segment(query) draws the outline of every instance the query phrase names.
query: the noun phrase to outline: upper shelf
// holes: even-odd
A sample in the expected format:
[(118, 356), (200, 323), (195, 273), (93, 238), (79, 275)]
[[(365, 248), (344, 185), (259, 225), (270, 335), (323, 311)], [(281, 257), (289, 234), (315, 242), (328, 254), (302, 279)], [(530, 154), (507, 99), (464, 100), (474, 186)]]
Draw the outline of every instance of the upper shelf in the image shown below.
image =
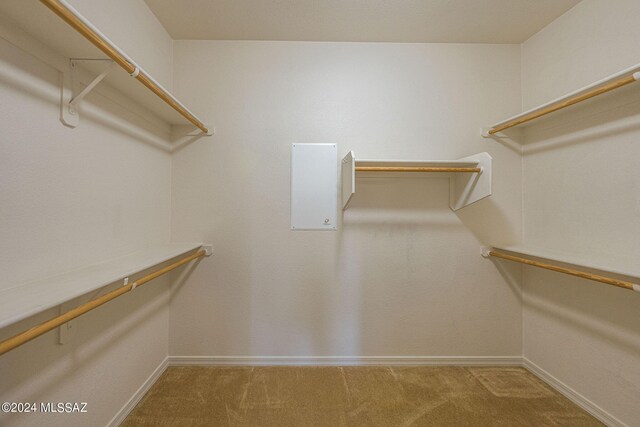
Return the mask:
[[(120, 66), (105, 77), (104, 81), (170, 125), (179, 125), (192, 124), (205, 134), (210, 134), (209, 128), (176, 98), (164, 88), (133, 60), (64, 0), (11, 0), (0, 2), (0, 14), (27, 34), (67, 59), (110, 59)], [(87, 61), (82, 65), (93, 73), (105, 66), (98, 61)]]
[(491, 183), (491, 175), (492, 157), (487, 153), (482, 153), (456, 160), (394, 160), (382, 159), (378, 160), (356, 159), (354, 151), (350, 151), (342, 160), (342, 198), (343, 210), (345, 210), (356, 191), (356, 183), (355, 176), (356, 172), (368, 173), (372, 172), (419, 173), (439, 174), (443, 173), (450, 178), (450, 207), (454, 211), (487, 197), (492, 194)]
[(502, 131), (528, 122), (548, 114), (570, 106), (602, 94), (630, 84), (640, 80), (640, 63), (631, 67), (619, 72), (551, 101), (529, 110), (494, 124), (490, 128), (482, 129), (482, 137), (490, 137)]
[[(42, 280), (33, 281), (0, 291), (0, 328), (4, 327), (83, 295), (124, 279), (159, 264), (202, 247), (201, 243), (173, 244), (138, 252), (106, 262), (94, 265)], [(209, 254), (211, 249), (207, 248)]]
[(608, 259), (590, 260), (585, 257), (544, 249), (532, 247), (518, 246), (492, 246), (492, 248), (518, 255), (522, 255), (535, 258), (557, 262), (570, 265), (628, 277), (640, 278), (640, 270), (637, 264), (637, 260), (629, 259), (624, 259), (618, 256)]

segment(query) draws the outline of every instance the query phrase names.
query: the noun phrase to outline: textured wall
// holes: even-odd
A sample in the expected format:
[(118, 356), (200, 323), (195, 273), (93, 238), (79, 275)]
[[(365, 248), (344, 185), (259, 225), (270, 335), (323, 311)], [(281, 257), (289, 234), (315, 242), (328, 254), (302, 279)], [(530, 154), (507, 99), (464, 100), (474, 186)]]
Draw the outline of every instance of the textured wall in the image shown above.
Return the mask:
[[(640, 251), (640, 174), (635, 161), (640, 155), (638, 120), (640, 116), (640, 92), (637, 87), (627, 87), (540, 121), (525, 130), (527, 144), (524, 159), (524, 244), (577, 255), (602, 265), (618, 265), (627, 263), (629, 269), (636, 270)], [(638, 294), (596, 283), (529, 268), (524, 269), (524, 356), (626, 424), (637, 425), (640, 418), (640, 330), (639, 321), (640, 298)], [(640, 13), (640, 3), (632, 0), (612, 3), (604, 0), (585, 0), (523, 44), (523, 104), (527, 108), (554, 98), (635, 64), (640, 58), (638, 17)]]
[[(203, 356), (506, 356), (521, 355), (521, 310), (518, 267), (507, 266), (505, 276), (478, 254), (481, 242), (517, 243), (521, 232), (521, 155), (480, 138), (478, 128), (520, 108), (520, 50), (518, 45), (462, 45), (175, 41), (174, 89), (196, 110), (215, 119), (216, 137), (210, 143), (190, 145), (173, 156), (173, 240), (206, 239), (216, 246), (215, 258), (198, 268), (185, 285), (176, 287), (172, 296), (170, 347), (171, 355)], [(290, 144), (295, 143), (337, 143), (340, 157), (352, 149), (360, 158), (455, 159), (486, 150), (494, 157), (494, 196), (454, 214), (449, 209), (447, 179), (403, 178), (359, 181), (359, 189), (336, 232), (290, 232)]]
[[(149, 246), (169, 242), (171, 161), (170, 155), (133, 136), (150, 125), (94, 91), (86, 99), (80, 125), (75, 129), (66, 128), (59, 121), (60, 72), (4, 39), (0, 39), (0, 230), (0, 289), (99, 262)], [(35, 402), (87, 402), (89, 414), (80, 415), (0, 414), (0, 424), (4, 426), (79, 426), (107, 424), (167, 355), (168, 343), (169, 297), (166, 277), (75, 320), (76, 336), (65, 346), (57, 345), (57, 332), (53, 331), (0, 357), (0, 401)], [(165, 33), (165, 39), (146, 40), (147, 60), (141, 61), (158, 72), (170, 84), (170, 62), (153, 64), (149, 59), (154, 50), (171, 52), (171, 41)], [(55, 308), (0, 331), (0, 340), (8, 337), (58, 313)], [(123, 2), (118, 12), (129, 21), (145, 8), (144, 2)], [(99, 2), (83, 2), (78, 7), (93, 21), (102, 19)], [(140, 18), (141, 31), (148, 33), (163, 29)]]

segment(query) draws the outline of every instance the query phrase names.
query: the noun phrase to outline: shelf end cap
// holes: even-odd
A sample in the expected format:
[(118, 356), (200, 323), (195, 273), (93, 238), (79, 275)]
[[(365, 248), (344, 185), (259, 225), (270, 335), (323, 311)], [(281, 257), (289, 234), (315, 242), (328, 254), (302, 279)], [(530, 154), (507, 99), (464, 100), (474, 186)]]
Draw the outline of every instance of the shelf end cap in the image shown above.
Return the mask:
[(491, 247), (485, 246), (486, 247), (481, 247), (481, 248), (480, 252), (482, 257), (486, 258), (490, 257), (490, 252), (492, 249)]

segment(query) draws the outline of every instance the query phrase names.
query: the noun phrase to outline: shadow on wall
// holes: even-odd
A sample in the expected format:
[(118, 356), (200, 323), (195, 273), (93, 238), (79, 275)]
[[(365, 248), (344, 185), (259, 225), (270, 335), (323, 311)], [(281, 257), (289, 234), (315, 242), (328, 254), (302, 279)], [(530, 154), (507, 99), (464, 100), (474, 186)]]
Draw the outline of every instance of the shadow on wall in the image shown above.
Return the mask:
[[(66, 128), (59, 120), (60, 114), (60, 106), (62, 73), (47, 64), (29, 56), (21, 50), (9, 45), (0, 51), (3, 55), (0, 65), (0, 90), (6, 94), (12, 91), (19, 91), (21, 95), (39, 99), (55, 107), (51, 119), (55, 119), (60, 127)], [(156, 123), (152, 123), (126, 109), (126, 106), (110, 100), (93, 90), (83, 101), (79, 108), (81, 116), (79, 127), (90, 125), (100, 125), (106, 128), (117, 131), (127, 138), (148, 144), (161, 149), (167, 149), (169, 140), (169, 126), (164, 129)], [(8, 44), (4, 40), (0, 40), (0, 44)]]
[(491, 260), (500, 274), (508, 285), (513, 293), (522, 302), (522, 270), (521, 265), (516, 263), (502, 262), (499, 260), (491, 257)]
[[(117, 348), (131, 334), (163, 310), (168, 309), (168, 300), (165, 293), (167, 284), (166, 279), (158, 278), (135, 291), (75, 319), (77, 332), (66, 345), (57, 345), (57, 328), (11, 351), (0, 357), (0, 378), (2, 378), (2, 394), (6, 399), (19, 401), (23, 399), (44, 401), (50, 390), (57, 389), (68, 380), (81, 375), (82, 368), (94, 364), (112, 348)], [(58, 314), (57, 309), (52, 309), (3, 329), (3, 337), (12, 336), (37, 323), (42, 322)], [(27, 388), (33, 385), (33, 367), (46, 368), (37, 380), (37, 395), (22, 395), (23, 388)], [(81, 396), (64, 396), (64, 399), (82, 401)], [(116, 284), (104, 289), (104, 293), (122, 285)], [(30, 367), (32, 369), (16, 369), (17, 366)], [(122, 405), (127, 400), (123, 397)], [(153, 364), (160, 361), (149, 361)]]
[(514, 127), (516, 128), (511, 128), (496, 134), (488, 136), (485, 140), (498, 144), (507, 148), (518, 155), (522, 155), (523, 151), (523, 144), (525, 140), (524, 133), (524, 129), (520, 127)]
[[(512, 227), (506, 215), (490, 196), (452, 213), (449, 207), (449, 177), (426, 177), (417, 175), (412, 177), (407, 176), (403, 177), (396, 176), (392, 178), (376, 177), (358, 178), (358, 192), (344, 213), (345, 223), (352, 227), (370, 226), (375, 227), (381, 226), (414, 227), (456, 228), (461, 226), (460, 222), (482, 242), (491, 241), (491, 237), (498, 240), (517, 241), (519, 237), (516, 229)], [(491, 232), (497, 231), (501, 236), (490, 236)]]
[(564, 325), (577, 331), (576, 340), (585, 335), (597, 340), (606, 342), (609, 348), (622, 348), (631, 355), (640, 356), (640, 328), (638, 322), (638, 308), (640, 304), (640, 297), (637, 293), (578, 278), (528, 267), (524, 267), (525, 290), (524, 307), (553, 323)]
[(203, 259), (204, 258), (198, 258), (193, 262), (180, 269), (177, 269), (169, 274), (171, 286), (170, 298), (172, 298), (179, 293), (182, 287), (185, 283), (191, 276), (198, 266)]
[(640, 93), (640, 85), (629, 85), (612, 92), (607, 93), (561, 110), (551, 113), (519, 126), (510, 128), (488, 138), (499, 144), (523, 155), (538, 153), (568, 146), (600, 140), (604, 137), (609, 137), (640, 130), (640, 125), (636, 118), (640, 113), (640, 102), (637, 97)]
[[(418, 348), (424, 352), (430, 351), (412, 341), (423, 339), (429, 340), (432, 328), (425, 328), (424, 321), (447, 322), (446, 318), (434, 319), (424, 311), (438, 311), (438, 307), (428, 310), (425, 301), (438, 305), (446, 299), (457, 298), (466, 288), (452, 285), (469, 274), (465, 269), (466, 259), (472, 253), (479, 258), (473, 262), (481, 263), (480, 244), (498, 229), (510, 239), (517, 239), (517, 229), (511, 229), (504, 213), (488, 198), (454, 213), (449, 209), (449, 178), (417, 177), (358, 177), (358, 189), (343, 217), (336, 245), (337, 282), (339, 286), (331, 303), (345, 313), (339, 324), (334, 325), (337, 335), (346, 334), (349, 338), (342, 347), (337, 348), (339, 354), (349, 355), (386, 354), (390, 350), (375, 341), (403, 343), (405, 348)], [(517, 299), (521, 298), (519, 272), (519, 266), (498, 267)], [(491, 225), (481, 219), (474, 219), (474, 215), (489, 216)], [(458, 213), (474, 209), (465, 216)]]
[(640, 130), (640, 123), (636, 120), (640, 112), (640, 85), (629, 85), (612, 92), (607, 93), (567, 108), (536, 119), (526, 124), (503, 131), (500, 135), (491, 137), (498, 143), (516, 150), (519, 146), (523, 155), (538, 153), (583, 143), (594, 142), (609, 137)]
[(463, 208), (455, 212), (458, 218), (470, 232), (472, 232), (478, 241), (478, 254), (480, 254), (480, 246), (485, 246), (490, 244), (499, 245), (511, 245), (520, 242), (519, 228), (514, 224), (500, 207), (494, 202), (490, 196), (473, 204)]

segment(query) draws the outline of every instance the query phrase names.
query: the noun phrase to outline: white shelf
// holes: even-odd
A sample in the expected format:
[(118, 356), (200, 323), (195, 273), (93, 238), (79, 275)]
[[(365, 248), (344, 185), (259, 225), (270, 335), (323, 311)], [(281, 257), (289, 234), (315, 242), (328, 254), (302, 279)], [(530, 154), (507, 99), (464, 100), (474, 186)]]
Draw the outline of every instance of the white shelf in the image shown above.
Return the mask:
[(469, 161), (453, 160), (380, 160), (356, 159), (356, 166), (369, 167), (416, 167), (475, 167), (478, 165), (478, 161), (468, 160)]
[[(66, 59), (76, 58), (91, 59), (108, 59), (108, 57), (85, 38), (45, 6), (36, 0), (2, 0), (0, 4), (1, 23), (6, 23), (23, 31), (27, 36), (48, 47), (57, 54)], [(121, 68), (116, 66), (104, 79), (99, 85), (107, 84), (161, 120), (171, 125), (192, 125), (189, 121)], [(98, 75), (105, 66), (104, 61), (83, 61), (83, 68), (93, 76)], [(34, 44), (20, 34), (12, 34), (9, 41), (21, 47), (29, 47)], [(58, 69), (62, 68), (57, 60), (51, 61), (52, 55), (36, 55)], [(7, 37), (8, 30), (4, 29), (2, 36)], [(62, 72), (69, 71), (61, 69)]]
[(154, 266), (193, 251), (201, 247), (201, 243), (173, 244), (138, 252), (102, 263), (94, 265), (42, 280), (33, 281), (0, 291), (0, 328), (7, 326), (68, 301), (129, 277)]
[[(595, 89), (601, 89), (601, 87), (613, 82), (615, 80), (633, 76), (636, 82), (640, 76), (636, 73), (640, 72), (640, 63), (604, 78), (560, 97), (538, 106), (500, 121), (481, 131), (483, 137), (487, 138), (492, 136), (488, 132), (492, 129), (503, 125), (507, 123), (519, 120), (533, 113), (536, 113), (558, 104), (562, 104), (571, 99), (577, 97)], [(515, 127), (519, 126), (523, 127), (526, 126), (528, 122), (513, 126)]]
[[(350, 151), (342, 160), (342, 200), (343, 210), (346, 210), (356, 191), (356, 167), (432, 167), (455, 168), (481, 168), (481, 173), (452, 173), (408, 172), (412, 174), (418, 173), (433, 177), (448, 177), (450, 184), (450, 208), (455, 211), (478, 201), (492, 194), (492, 157), (487, 153), (480, 153), (457, 160), (402, 160), (380, 159), (376, 160), (366, 159), (357, 159), (354, 152)], [(365, 174), (377, 174), (377, 172), (358, 172)], [(398, 175), (394, 174), (385, 176), (392, 178)]]
[(640, 278), (640, 266), (638, 260), (627, 259), (623, 259), (619, 257), (607, 259), (591, 260), (584, 257), (538, 248), (519, 246), (504, 246), (506, 247), (495, 246), (491, 247), (497, 250), (507, 252), (511, 254), (537, 258), (543, 260), (554, 261), (560, 263), (583, 268), (635, 278)]

